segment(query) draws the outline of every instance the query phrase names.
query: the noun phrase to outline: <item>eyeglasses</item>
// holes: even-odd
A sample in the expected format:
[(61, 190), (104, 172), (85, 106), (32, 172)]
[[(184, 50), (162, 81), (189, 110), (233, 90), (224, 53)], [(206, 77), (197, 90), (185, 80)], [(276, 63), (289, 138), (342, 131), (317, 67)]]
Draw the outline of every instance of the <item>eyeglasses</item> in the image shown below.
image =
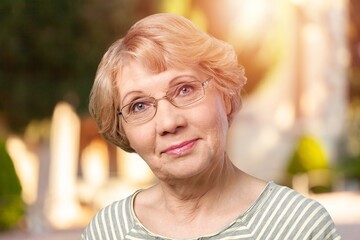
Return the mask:
[(195, 77), (189, 76), (183, 76), (177, 79), (179, 83), (169, 88), (165, 96), (160, 98), (156, 99), (152, 97), (145, 97), (137, 99), (125, 105), (120, 109), (119, 113), (127, 123), (133, 124), (137, 124), (144, 123), (151, 120), (156, 114), (158, 102), (163, 99), (168, 100), (173, 106), (180, 107), (186, 107), (191, 105), (197, 102), (202, 99), (205, 95), (205, 90), (210, 80), (207, 80), (203, 82), (198, 81)]

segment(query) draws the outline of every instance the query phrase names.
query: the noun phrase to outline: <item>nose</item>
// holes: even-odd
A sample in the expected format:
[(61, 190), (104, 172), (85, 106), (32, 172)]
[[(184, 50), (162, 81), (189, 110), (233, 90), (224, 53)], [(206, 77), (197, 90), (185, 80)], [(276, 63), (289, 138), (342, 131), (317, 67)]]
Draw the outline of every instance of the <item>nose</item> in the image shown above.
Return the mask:
[(156, 130), (158, 134), (162, 136), (168, 134), (176, 133), (178, 130), (186, 125), (186, 120), (184, 115), (183, 110), (173, 105), (168, 101), (164, 98), (163, 101), (158, 101), (157, 106), (157, 111), (155, 116)]

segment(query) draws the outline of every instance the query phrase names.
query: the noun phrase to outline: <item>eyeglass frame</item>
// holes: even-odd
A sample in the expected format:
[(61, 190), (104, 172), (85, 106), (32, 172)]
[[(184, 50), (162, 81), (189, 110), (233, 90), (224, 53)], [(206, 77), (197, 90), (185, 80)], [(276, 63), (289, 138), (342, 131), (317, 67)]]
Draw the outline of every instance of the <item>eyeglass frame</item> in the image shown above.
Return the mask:
[(201, 84), (203, 95), (199, 98), (192, 102), (188, 104), (182, 105), (177, 105), (173, 102), (171, 101), (175, 98), (170, 98), (167, 96), (169, 89), (168, 90), (164, 96), (159, 98), (149, 97), (147, 97), (153, 99), (153, 101), (152, 105), (155, 109), (153, 116), (152, 116), (148, 119), (143, 120), (139, 121), (131, 121), (129, 122), (125, 117), (122, 112), (125, 107), (127, 107), (135, 102), (136, 101), (132, 101), (125, 105), (121, 107), (119, 111), (118, 110), (118, 115), (121, 115), (124, 121), (129, 124), (140, 124), (148, 122), (154, 118), (157, 112), (158, 106), (158, 102), (161, 100), (165, 99), (174, 106), (178, 108), (186, 107), (190, 106), (195, 103), (201, 100), (205, 97), (206, 93), (205, 89), (206, 89), (211, 79), (208, 79), (202, 82), (199, 80), (195, 78), (195, 80), (189, 82), (197, 82), (201, 83)]

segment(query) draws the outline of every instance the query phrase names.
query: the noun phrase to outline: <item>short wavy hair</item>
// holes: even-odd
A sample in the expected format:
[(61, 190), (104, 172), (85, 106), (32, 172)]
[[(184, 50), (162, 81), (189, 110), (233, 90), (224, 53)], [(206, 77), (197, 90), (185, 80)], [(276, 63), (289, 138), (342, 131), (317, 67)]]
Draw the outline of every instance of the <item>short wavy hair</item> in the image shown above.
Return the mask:
[(195, 67), (214, 80), (216, 88), (229, 98), (231, 105), (231, 112), (228, 116), (229, 124), (242, 106), (241, 91), (246, 82), (244, 69), (238, 62), (236, 53), (233, 46), (209, 35), (195, 26), (191, 21), (183, 17), (172, 14), (161, 13), (148, 16), (135, 23), (123, 37), (112, 44), (104, 55), (98, 67), (93, 86), (90, 94), (89, 109), (90, 113), (97, 123), (100, 133), (110, 142), (129, 152), (134, 152), (122, 128), (118, 112), (121, 105), (119, 93), (119, 87), (117, 80), (124, 66), (134, 61), (141, 63), (144, 68), (155, 73), (159, 73), (174, 68), (186, 68)]

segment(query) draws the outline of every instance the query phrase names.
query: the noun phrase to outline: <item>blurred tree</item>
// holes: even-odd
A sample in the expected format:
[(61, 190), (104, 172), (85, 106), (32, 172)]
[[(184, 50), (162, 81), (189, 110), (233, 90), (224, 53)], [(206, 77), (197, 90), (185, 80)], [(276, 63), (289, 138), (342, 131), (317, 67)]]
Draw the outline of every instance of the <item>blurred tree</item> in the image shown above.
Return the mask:
[[(360, 17), (358, 13), (360, 10), (360, 2), (356, 0), (350, 0), (349, 3), (350, 7), (349, 8), (349, 22), (348, 35), (350, 54), (349, 82), (349, 91), (350, 101), (354, 106), (350, 107), (360, 109), (360, 50), (359, 52), (360, 46)], [(360, 129), (359, 127), (357, 132), (360, 133)]]
[(344, 173), (347, 178), (356, 179), (360, 182), (360, 50), (360, 15), (358, 14), (360, 10), (360, 2), (357, 0), (349, 0), (349, 12), (348, 35), (348, 44), (350, 52), (349, 82), (348, 92), (349, 98), (348, 124), (347, 144), (341, 157), (343, 161), (340, 165), (340, 168)]
[(24, 0), (1, 0), (0, 8), (0, 114), (8, 125), (14, 131), (23, 131), (27, 123), (32, 119), (38, 119), (50, 117), (56, 103), (62, 100), (71, 103), (79, 113), (87, 113), (88, 96), (97, 66), (106, 48), (126, 31), (133, 22), (142, 17), (151, 9), (151, 2), (146, 0), (147, 4), (139, 3), (143, 1), (117, 0), (102, 1), (98, 0), (55, 0), (51, 1), (43, 0), (28, 1)]

